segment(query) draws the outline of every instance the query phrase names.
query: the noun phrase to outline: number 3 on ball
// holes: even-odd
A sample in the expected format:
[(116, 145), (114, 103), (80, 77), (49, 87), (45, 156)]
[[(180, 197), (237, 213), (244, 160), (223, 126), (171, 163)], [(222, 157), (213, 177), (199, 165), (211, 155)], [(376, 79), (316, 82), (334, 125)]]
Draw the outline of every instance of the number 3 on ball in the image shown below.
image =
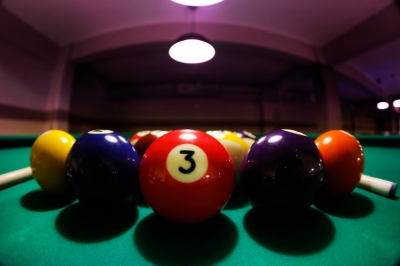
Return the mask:
[(206, 153), (199, 147), (195, 145), (191, 144), (181, 144), (172, 149), (169, 153), (167, 157), (166, 163), (167, 169), (170, 175), (175, 179), (183, 183), (191, 183), (201, 179), (206, 172), (208, 168), (208, 159)]

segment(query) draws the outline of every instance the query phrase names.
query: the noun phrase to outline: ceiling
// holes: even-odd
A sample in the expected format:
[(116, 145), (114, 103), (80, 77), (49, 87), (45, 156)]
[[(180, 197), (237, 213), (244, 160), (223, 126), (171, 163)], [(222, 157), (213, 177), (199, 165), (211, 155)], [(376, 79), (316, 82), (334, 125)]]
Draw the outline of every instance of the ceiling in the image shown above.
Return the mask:
[[(4, 8), (61, 48), (73, 43), (75, 51), (71, 58), (91, 69), (112, 86), (122, 87), (149, 84), (191, 82), (215, 84), (219, 83), (265, 87), (270, 85), (300, 66), (308, 67), (318, 62), (332, 66), (345, 78), (340, 84), (342, 98), (361, 98), (376, 97), (391, 98), (400, 97), (400, 14), (399, 1), (386, 0), (326, 0), (225, 0), (218, 4), (193, 10), (168, 0), (99, 0), (95, 1), (47, 0), (36, 1), (26, 0), (1, 0), (1, 4)], [(216, 47), (216, 57), (205, 64), (187, 65), (178, 63), (169, 58), (168, 50), (172, 41), (190, 30), (190, 21), (195, 21), (195, 31), (207, 37)], [(95, 43), (95, 48), (86, 52)]]

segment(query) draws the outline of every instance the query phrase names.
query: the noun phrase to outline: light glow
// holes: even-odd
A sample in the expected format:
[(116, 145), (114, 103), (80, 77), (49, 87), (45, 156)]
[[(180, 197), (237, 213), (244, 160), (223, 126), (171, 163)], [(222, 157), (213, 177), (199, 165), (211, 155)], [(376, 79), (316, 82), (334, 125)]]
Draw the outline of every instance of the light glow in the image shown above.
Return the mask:
[(128, 143), (126, 139), (121, 136), (118, 136), (118, 137), (122, 142), (127, 143)]
[(196, 39), (187, 39), (176, 43), (169, 48), (169, 53), (170, 57), (179, 62), (184, 63), (193, 64), (202, 63), (208, 61), (213, 58), (215, 54), (215, 50), (212, 45), (204, 41)]
[(117, 138), (113, 137), (115, 136), (110, 135), (106, 135), (105, 138), (106, 140), (112, 143), (117, 143), (118, 142)]
[(276, 136), (272, 136), (272, 137), (268, 139), (268, 143), (275, 143), (282, 139), (282, 136), (280, 135), (274, 135)]
[(322, 144), (326, 144), (325, 145), (330, 143), (332, 141), (332, 137), (328, 137), (324, 138), (322, 142), (324, 143)]
[(179, 135), (179, 138), (185, 140), (192, 140), (197, 139), (197, 136), (193, 134), (188, 133), (184, 133), (184, 134)]
[(256, 144), (259, 143), (263, 142), (265, 140), (266, 136), (264, 136), (260, 138), (256, 141)]
[(380, 110), (384, 110), (388, 108), (389, 106), (390, 105), (386, 102), (380, 102), (377, 104), (377, 108)]
[(393, 106), (397, 108), (399, 108), (400, 106), (400, 99), (396, 99), (398, 100), (393, 101)]
[(222, 0), (172, 0), (173, 2), (184, 5), (189, 6), (203, 6), (212, 5), (224, 1)]

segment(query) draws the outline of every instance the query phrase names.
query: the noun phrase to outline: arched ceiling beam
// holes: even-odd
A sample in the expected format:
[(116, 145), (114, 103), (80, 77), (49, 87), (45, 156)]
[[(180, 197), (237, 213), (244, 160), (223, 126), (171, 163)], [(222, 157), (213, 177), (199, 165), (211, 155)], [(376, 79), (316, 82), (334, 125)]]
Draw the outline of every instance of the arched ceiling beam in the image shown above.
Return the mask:
[[(277, 34), (253, 28), (225, 24), (207, 23), (196, 23), (196, 32), (205, 36), (212, 42), (227, 42), (257, 46), (283, 54), (292, 56), (299, 59), (308, 62), (314, 62), (317, 60), (314, 47), (305, 43)], [(107, 51), (133, 45), (148, 43), (170, 41), (171, 43), (180, 36), (189, 31), (188, 23), (167, 23), (163, 24), (146, 25), (113, 32), (99, 36), (94, 37), (74, 44), (71, 60), (76, 61), (84, 60)]]

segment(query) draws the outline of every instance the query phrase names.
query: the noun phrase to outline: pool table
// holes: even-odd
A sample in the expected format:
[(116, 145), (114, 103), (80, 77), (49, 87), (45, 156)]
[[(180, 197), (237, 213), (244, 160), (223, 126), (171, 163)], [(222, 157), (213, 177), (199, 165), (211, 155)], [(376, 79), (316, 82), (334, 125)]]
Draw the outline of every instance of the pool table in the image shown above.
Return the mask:
[[(52, 197), (43, 192), (34, 180), (29, 180), (0, 190), (0, 265), (186, 265), (370, 265), (398, 265), (400, 258), (400, 209), (399, 192), (391, 199), (357, 187), (347, 198), (330, 202), (318, 202), (301, 214), (289, 214), (282, 210), (282, 216), (276, 217), (262, 215), (254, 212), (239, 190), (235, 190), (228, 204), (220, 214), (206, 222), (190, 225), (175, 224), (157, 217), (139, 196), (132, 205), (120, 210), (106, 211), (90, 211), (83, 208), (75, 199)], [(400, 138), (395, 136), (358, 136), (365, 153), (365, 174), (400, 183)], [(2, 136), (0, 140), (0, 174), (29, 166), (30, 147), (36, 136)]]

